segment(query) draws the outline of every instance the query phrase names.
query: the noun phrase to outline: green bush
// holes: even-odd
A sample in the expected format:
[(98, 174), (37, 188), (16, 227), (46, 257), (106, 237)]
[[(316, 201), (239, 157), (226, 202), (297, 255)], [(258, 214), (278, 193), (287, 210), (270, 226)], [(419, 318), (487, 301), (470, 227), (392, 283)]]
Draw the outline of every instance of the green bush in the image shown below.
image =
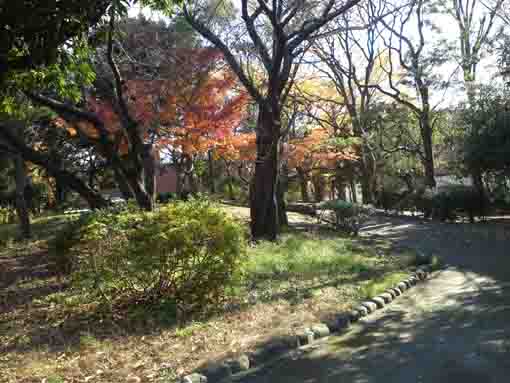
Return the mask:
[[(333, 211), (334, 219), (333, 223), (336, 229), (344, 231), (351, 234), (357, 235), (362, 224), (373, 212), (371, 208), (342, 200), (337, 199), (324, 202), (319, 205), (318, 209), (324, 211)], [(324, 213), (320, 215), (324, 217)]]
[(15, 223), (17, 219), (16, 211), (13, 207), (7, 206), (9, 207), (4, 207), (0, 206), (0, 224), (10, 224)]
[(245, 252), (244, 228), (215, 205), (205, 200), (192, 200), (188, 202), (179, 201), (165, 206), (154, 212), (144, 212), (129, 204), (114, 211), (106, 210), (90, 214), (59, 235), (55, 243), (55, 252), (68, 260), (74, 283), (100, 296), (111, 304), (129, 301), (173, 302), (177, 309), (186, 312), (201, 311), (221, 301), (227, 288), (239, 274), (240, 263)]
[(386, 211), (393, 209), (401, 199), (402, 195), (398, 193), (392, 192), (385, 190), (383, 190), (378, 193), (377, 198), (376, 205), (381, 208), (382, 208)]
[(485, 197), (481, 197), (477, 190), (473, 186), (455, 185), (445, 187), (440, 188), (435, 191), (427, 190), (417, 198), (417, 205), (420, 210), (423, 211), (426, 217), (432, 216), (441, 220), (455, 220), (458, 212), (462, 212), (467, 214), (472, 223), (476, 216), (481, 217), (485, 216), (488, 208), (488, 201)]
[(163, 193), (158, 193), (157, 200), (160, 203), (167, 203), (178, 198), (176, 193), (172, 192), (161, 192)]

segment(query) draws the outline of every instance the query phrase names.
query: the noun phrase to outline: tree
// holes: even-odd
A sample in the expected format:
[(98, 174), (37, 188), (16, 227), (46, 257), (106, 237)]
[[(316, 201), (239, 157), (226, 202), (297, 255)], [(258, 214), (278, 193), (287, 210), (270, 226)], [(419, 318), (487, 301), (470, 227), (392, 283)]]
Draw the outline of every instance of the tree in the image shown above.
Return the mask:
[[(431, 65), (440, 63), (440, 59), (435, 57), (431, 61), (426, 58), (425, 22), (424, 9), (425, 4), (424, 0), (415, 0), (406, 8), (396, 11), (391, 17), (391, 21), (381, 18), (381, 23), (390, 35), (382, 39), (388, 51), (388, 63), (380, 67), (387, 73), (387, 87), (377, 84), (371, 84), (367, 87), (377, 89), (378, 91), (410, 109), (416, 116), (419, 123), (421, 138), (421, 149), (416, 152), (423, 164), (426, 185), (430, 187), (436, 187), (432, 138), (433, 129), (432, 108), (430, 104), (430, 91), (433, 80), (430, 71)], [(416, 102), (409, 98), (401, 89), (401, 85), (410, 85), (416, 92)], [(406, 29), (413, 22), (417, 36), (417, 41), (413, 41)], [(396, 55), (400, 69), (404, 70), (404, 75), (397, 78), (397, 69), (394, 63)]]
[[(294, 1), (275, 0), (270, 4), (261, 0), (252, 5), (249, 0), (241, 0), (241, 16), (248, 39), (235, 35), (238, 41), (231, 44), (227, 43), (228, 36), (221, 37), (204, 18), (204, 8), (196, 4), (192, 7), (186, 4), (183, 8), (185, 17), (192, 27), (217, 48), (221, 50), (228, 63), (259, 108), (256, 133), (257, 137), (257, 158), (255, 164), (255, 173), (250, 192), (251, 230), (253, 237), (274, 240), (279, 231), (277, 195), (279, 163), (278, 155), (279, 143), (282, 133), (282, 109), (293, 83), (292, 79), (298, 68), (299, 59), (308, 48), (310, 39), (325, 25), (354, 6), (360, 0), (349, 0), (340, 4), (335, 0), (313, 3)], [(249, 57), (259, 60), (261, 64), (258, 79), (254, 77), (253, 62), (243, 63), (236, 55), (236, 50), (244, 50), (250, 53)]]
[(491, 0), (487, 1), (469, 0), (451, 0), (451, 5), (446, 7), (446, 12), (454, 18), (458, 27), (458, 33), (457, 37), (460, 51), (460, 64), (463, 74), (463, 78), (469, 102), (474, 102), (476, 86), (475, 87), (478, 65), (482, 58), (484, 50), (491, 44), (494, 38), (491, 34), (493, 31), (497, 17), (501, 10), (505, 0)]
[[(147, 130), (142, 121), (138, 120), (129, 107), (126, 97), (126, 84), (119, 69), (114, 57), (114, 44), (118, 13), (118, 4), (114, 3), (109, 9), (108, 35), (105, 56), (113, 77), (112, 86), (112, 100), (98, 100), (93, 97), (88, 98), (89, 105), (91, 110), (86, 111), (64, 102), (52, 99), (40, 94), (28, 93), (32, 100), (53, 110), (69, 121), (73, 123), (73, 130), (83, 138), (94, 141), (100, 149), (101, 154), (105, 156), (118, 175), (125, 180), (130, 192), (135, 198), (139, 206), (147, 210), (152, 210), (154, 205), (154, 162), (152, 145), (145, 140)], [(126, 152), (122, 151), (122, 143)], [(91, 135), (91, 131), (97, 132)]]
[[(357, 139), (350, 137), (340, 137), (334, 132), (324, 127), (319, 126), (312, 129), (302, 137), (291, 139), (286, 150), (289, 169), (295, 169), (299, 176), (301, 185), (303, 200), (307, 199), (306, 185), (305, 183), (308, 178), (312, 178), (315, 182), (316, 201), (321, 201), (323, 192), (320, 179), (323, 173), (334, 173), (333, 179), (337, 187), (337, 191), (341, 191), (339, 187), (352, 179), (352, 165), (359, 160), (359, 156), (357, 155), (359, 143)], [(346, 169), (351, 169), (351, 174), (347, 174)]]
[(246, 116), (249, 95), (243, 90), (239, 90), (236, 76), (225, 64), (221, 53), (218, 49), (202, 48), (194, 49), (178, 49), (174, 53), (178, 58), (178, 63), (176, 77), (171, 86), (173, 90), (171, 99), (166, 107), (171, 109), (173, 116), (168, 123), (160, 127), (159, 136), (161, 141), (159, 146), (171, 151), (173, 155), (179, 177), (182, 185), (185, 177), (194, 185), (194, 171), (193, 167), (194, 159), (208, 157), (209, 167), (213, 166), (212, 160), (221, 153), (225, 159), (228, 150), (233, 150), (231, 138)]
[(464, 157), (469, 169), (477, 169), (480, 174), (491, 172), (496, 173), (501, 173), (506, 176), (510, 175), (510, 159), (508, 155), (510, 151), (510, 107), (508, 103), (508, 90), (503, 89), (493, 86), (481, 87), (481, 93), (473, 99), (473, 103), (463, 111), (462, 117), (462, 124), (470, 126), (470, 133), (466, 139), (464, 149)]
[[(487, 46), (491, 44), (492, 37), (491, 33), (494, 27), (496, 19), (502, 8), (505, 0), (476, 1), (478, 0), (452, 0), (452, 6), (447, 8), (447, 12), (456, 20), (458, 27), (458, 37), (460, 52), (460, 66), (462, 69), (464, 82), (469, 104), (475, 104), (477, 67)], [(482, 178), (476, 169), (472, 169), (471, 174), (474, 184), (480, 195), (484, 195), (484, 187)], [(474, 131), (470, 134), (477, 134)], [(481, 15), (478, 19), (476, 15)]]
[[(15, 205), (20, 224), (20, 231), (23, 238), (31, 238), (31, 231), (30, 220), (26, 198), (26, 181), (27, 177), (26, 170), (26, 166), (22, 156), (18, 153), (12, 156), (15, 170)], [(18, 129), (11, 129), (12, 134), (17, 134), (19, 140), (23, 140), (22, 130)]]
[[(372, 107), (376, 96), (375, 89), (368, 86), (380, 82), (385, 73), (378, 68), (384, 59), (383, 52), (377, 49), (379, 34), (377, 23), (388, 11), (387, 4), (383, 3), (378, 6), (372, 1), (356, 5), (353, 14), (340, 17), (327, 28), (332, 31), (329, 35), (315, 44), (312, 51), (321, 59), (317, 68), (324, 73), (334, 86), (349, 116), (354, 135), (362, 141), (360, 161), (362, 194), (364, 203), (373, 203), (375, 199), (376, 184), (375, 179), (375, 168), (376, 164), (375, 149), (372, 145), (369, 138), (373, 118)], [(353, 22), (359, 23), (367, 21), (366, 29), (362, 32), (352, 27)], [(326, 65), (326, 69), (322, 69), (324, 64)]]
[(101, 20), (112, 0), (95, 0), (89, 1), (73, 0), (46, 2), (31, 0), (21, 0), (19, 1), (2, 1), (0, 8), (0, 28), (2, 32), (0, 36), (0, 83), (9, 71), (26, 71), (35, 67), (48, 64), (54, 62), (58, 55), (59, 48), (70, 39), (86, 31)]

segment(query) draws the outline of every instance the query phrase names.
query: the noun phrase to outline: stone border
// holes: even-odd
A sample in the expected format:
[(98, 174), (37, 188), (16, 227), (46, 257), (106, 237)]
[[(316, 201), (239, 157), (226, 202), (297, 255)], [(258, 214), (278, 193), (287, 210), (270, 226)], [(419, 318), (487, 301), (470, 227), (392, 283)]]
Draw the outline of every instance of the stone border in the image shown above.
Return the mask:
[(420, 282), (425, 281), (433, 270), (431, 265), (419, 266), (410, 276), (386, 291), (374, 297), (363, 302), (350, 312), (339, 314), (335, 319), (325, 323), (318, 323), (302, 329), (294, 336), (282, 338), (258, 350), (230, 359), (217, 363), (212, 363), (196, 372), (185, 376), (175, 383), (212, 383), (229, 382), (236, 375), (258, 367), (270, 361), (279, 359), (286, 353), (295, 349), (312, 343), (317, 340), (335, 333), (343, 333), (347, 331), (351, 324), (385, 306)]

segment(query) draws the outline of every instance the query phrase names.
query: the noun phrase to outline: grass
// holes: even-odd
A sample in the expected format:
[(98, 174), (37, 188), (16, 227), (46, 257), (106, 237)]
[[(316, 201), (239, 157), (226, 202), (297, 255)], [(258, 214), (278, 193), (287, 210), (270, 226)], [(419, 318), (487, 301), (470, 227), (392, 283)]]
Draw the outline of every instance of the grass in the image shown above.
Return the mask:
[(343, 273), (358, 273), (369, 270), (374, 266), (368, 259), (370, 255), (365, 249), (360, 249), (352, 246), (352, 240), (340, 238), (333, 239), (310, 235), (298, 234), (287, 234), (277, 243), (268, 242), (262, 243), (251, 250), (245, 267), (252, 278), (262, 277), (266, 275), (278, 275), (284, 278), (292, 277), (311, 278), (316, 276)]
[(315, 316), (333, 315), (341, 308), (346, 308), (349, 304), (365, 297), (371, 291), (384, 290), (406, 270), (415, 265), (416, 257), (410, 251), (396, 255), (391, 253), (389, 244), (382, 240), (374, 243), (369, 247), (350, 237), (343, 237), (325, 230), (310, 232), (292, 232), (284, 234), (278, 242), (260, 242), (249, 250), (247, 260), (244, 266), (244, 286), (235, 292), (248, 300), (255, 301), (254, 295), (258, 301), (269, 302), (284, 298), (290, 305), (299, 305), (310, 301), (319, 308)]
[[(6, 297), (0, 312), (0, 364), (2, 368), (1, 382), (67, 382), (112, 382), (127, 381), (166, 382), (201, 365), (204, 361), (218, 359), (253, 348), (272, 339), (291, 334), (303, 326), (327, 319), (332, 315), (349, 309), (360, 300), (371, 294), (376, 294), (395, 282), (413, 265), (416, 259), (411, 253), (393, 254), (389, 242), (377, 239), (367, 244), (360, 240), (340, 236), (328, 230), (287, 231), (277, 243), (261, 242), (250, 247), (243, 269), (243, 281), (232, 287), (230, 296), (218, 315), (187, 322), (177, 321), (172, 306), (162, 303), (155, 308), (136, 305), (121, 313), (110, 313), (107, 309), (85, 300), (81, 294), (50, 273), (32, 274), (43, 267), (52, 268), (44, 256), (48, 243), (57, 231), (78, 216), (44, 216), (34, 221), (34, 238), (29, 241), (16, 241), (16, 225), (0, 225), (0, 237), (7, 245), (0, 249), (0, 270), (21, 272), (24, 267), (29, 274), (12, 281), (9, 287), (0, 291)], [(235, 214), (247, 214), (242, 208), (236, 208)], [(292, 214), (291, 219), (297, 222), (301, 217)], [(27, 258), (33, 263), (24, 264)]]
[(371, 298), (383, 292), (389, 288), (394, 286), (400, 282), (408, 276), (408, 274), (400, 271), (396, 271), (387, 274), (379, 278), (367, 281), (361, 285), (360, 294), (361, 297), (367, 299)]

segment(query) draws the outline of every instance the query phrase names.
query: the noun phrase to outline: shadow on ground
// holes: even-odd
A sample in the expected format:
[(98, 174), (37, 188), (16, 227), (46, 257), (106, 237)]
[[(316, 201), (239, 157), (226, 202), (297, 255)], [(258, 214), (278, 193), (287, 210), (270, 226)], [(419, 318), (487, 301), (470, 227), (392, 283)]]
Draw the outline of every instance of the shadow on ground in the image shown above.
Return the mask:
[(447, 265), (446, 269), (436, 273), (432, 279), (414, 289), (385, 308), (360, 321), (346, 335), (335, 337), (289, 354), (284, 358), (237, 380), (244, 383), (295, 382), (315, 383), (344, 382), (392, 382), (499, 383), (508, 382), (510, 369), (510, 220), (472, 224), (452, 224), (422, 221), (412, 218), (397, 218), (377, 217), (362, 230), (362, 242), (369, 245), (374, 241), (382, 238), (390, 241), (393, 250), (414, 249), (423, 254), (440, 256)]
[(467, 383), (471, 382), (498, 383), (507, 382), (510, 371), (510, 287), (470, 272), (466, 273), (453, 269), (438, 273), (429, 283), (418, 287), (383, 310), (355, 325), (348, 334), (330, 338), (325, 342), (294, 352), (276, 363), (237, 380), (244, 383), (295, 382), (317, 383), (334, 382), (403, 382), (457, 382)]

